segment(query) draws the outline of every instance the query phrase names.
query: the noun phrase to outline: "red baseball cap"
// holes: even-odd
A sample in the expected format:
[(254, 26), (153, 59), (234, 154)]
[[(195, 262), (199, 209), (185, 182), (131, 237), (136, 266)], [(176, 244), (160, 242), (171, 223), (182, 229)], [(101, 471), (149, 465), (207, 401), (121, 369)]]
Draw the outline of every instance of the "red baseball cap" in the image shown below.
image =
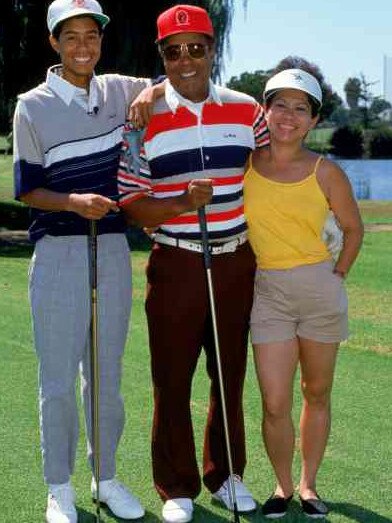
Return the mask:
[(212, 23), (207, 11), (202, 8), (196, 6), (183, 4), (185, 5), (176, 5), (160, 14), (157, 20), (158, 37), (156, 41), (158, 42), (172, 35), (182, 33), (201, 33), (213, 37), (214, 33)]

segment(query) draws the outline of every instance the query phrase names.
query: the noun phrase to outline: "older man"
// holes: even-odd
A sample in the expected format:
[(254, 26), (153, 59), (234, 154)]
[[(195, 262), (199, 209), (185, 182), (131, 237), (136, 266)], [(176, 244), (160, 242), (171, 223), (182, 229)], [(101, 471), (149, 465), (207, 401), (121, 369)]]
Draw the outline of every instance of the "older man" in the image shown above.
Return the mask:
[(163, 519), (168, 522), (184, 522), (192, 520), (193, 500), (200, 492), (201, 482), (196, 461), (190, 407), (192, 379), (202, 347), (207, 357), (207, 371), (211, 381), (210, 400), (204, 445), (204, 483), (214, 496), (229, 509), (233, 509), (229, 493), (228, 468), (213, 339), (197, 212), (198, 207), (206, 205), (217, 312), (218, 328), (235, 477), (235, 487), (239, 511), (246, 512), (255, 509), (255, 502), (241, 479), (246, 466), (242, 396), (246, 364), (248, 325), (252, 296), (255, 261), (247, 240), (242, 197), (244, 167), (249, 151), (267, 141), (267, 132), (260, 106), (249, 96), (213, 85), (210, 78), (214, 54), (214, 36), (211, 21), (205, 10), (191, 5), (177, 5), (162, 13), (158, 19), (158, 46), (168, 79), (165, 95), (155, 104), (153, 116), (145, 132), (140, 170), (128, 166), (129, 151), (125, 148), (118, 176), (122, 207), (129, 218), (144, 226), (158, 227), (147, 271), (148, 291), (146, 302), (155, 402), (152, 441), (153, 474), (156, 487), (164, 502)]

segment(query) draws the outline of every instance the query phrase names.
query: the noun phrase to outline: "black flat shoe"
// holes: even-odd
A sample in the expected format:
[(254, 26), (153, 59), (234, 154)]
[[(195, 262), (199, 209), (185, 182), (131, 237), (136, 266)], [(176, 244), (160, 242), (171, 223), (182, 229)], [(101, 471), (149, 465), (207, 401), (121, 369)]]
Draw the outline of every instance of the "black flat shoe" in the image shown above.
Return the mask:
[(319, 497), (306, 500), (299, 496), (303, 512), (309, 517), (316, 519), (318, 518), (322, 518), (326, 517), (329, 511), (326, 505)]
[(265, 518), (275, 519), (283, 517), (287, 512), (288, 506), (293, 497), (293, 495), (286, 498), (277, 495), (273, 495), (262, 505), (262, 513)]

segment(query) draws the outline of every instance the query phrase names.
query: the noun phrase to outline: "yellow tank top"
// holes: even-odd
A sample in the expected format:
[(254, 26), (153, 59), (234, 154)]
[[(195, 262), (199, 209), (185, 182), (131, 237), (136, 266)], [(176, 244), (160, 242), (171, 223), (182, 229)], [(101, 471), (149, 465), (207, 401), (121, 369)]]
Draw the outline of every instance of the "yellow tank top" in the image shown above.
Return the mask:
[(286, 269), (302, 265), (318, 263), (330, 259), (330, 255), (321, 237), (322, 230), (329, 210), (327, 201), (317, 181), (316, 172), (322, 157), (320, 156), (315, 165), (313, 172), (303, 180), (293, 183), (284, 183), (271, 180), (261, 175), (254, 170), (250, 158), (250, 166), (245, 174), (244, 187), (244, 199), (245, 213), (249, 230), (249, 240), (256, 256), (258, 268), (265, 269)]

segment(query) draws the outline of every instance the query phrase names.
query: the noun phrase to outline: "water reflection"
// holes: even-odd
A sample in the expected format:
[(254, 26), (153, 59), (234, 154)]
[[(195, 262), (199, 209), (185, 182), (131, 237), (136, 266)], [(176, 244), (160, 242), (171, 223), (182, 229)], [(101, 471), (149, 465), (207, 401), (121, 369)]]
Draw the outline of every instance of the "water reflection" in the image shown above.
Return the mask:
[(357, 199), (386, 200), (392, 200), (392, 160), (356, 160), (334, 159), (344, 170), (348, 176), (352, 185), (355, 195)]

